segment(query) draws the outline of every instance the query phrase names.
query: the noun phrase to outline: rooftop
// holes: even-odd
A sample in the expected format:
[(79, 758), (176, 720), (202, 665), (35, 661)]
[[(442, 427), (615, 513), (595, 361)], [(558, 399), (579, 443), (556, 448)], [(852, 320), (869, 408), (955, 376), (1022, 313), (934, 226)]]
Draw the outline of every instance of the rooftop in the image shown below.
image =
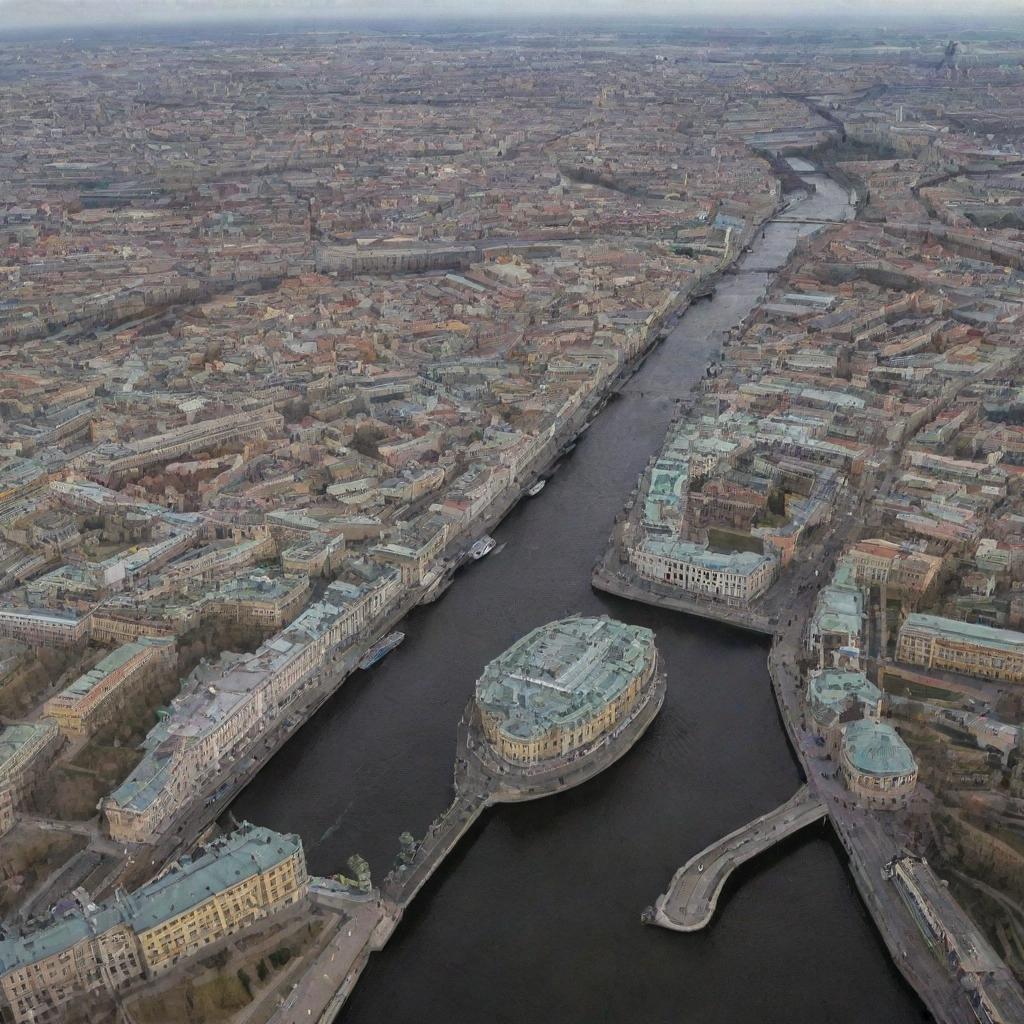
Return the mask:
[(864, 719), (847, 724), (843, 734), (843, 748), (850, 763), (860, 771), (874, 775), (901, 775), (916, 771), (917, 765), (910, 750), (891, 725)]
[(692, 542), (658, 537), (647, 537), (643, 543), (643, 549), (655, 554), (704, 568), (735, 573), (741, 575), (750, 575), (773, 560), (773, 556), (746, 551), (736, 551), (728, 553), (714, 552), (704, 545)]
[(586, 720), (616, 697), (655, 658), (654, 635), (650, 629), (629, 625), (604, 617), (574, 617), (547, 624), (528, 633), (486, 666), (476, 685), (476, 699), (481, 708), (502, 720), (501, 730), (514, 739), (535, 738), (556, 726), (567, 727)]
[(919, 613), (913, 613), (907, 617), (902, 628), (952, 639), (968, 641), (1015, 652), (1024, 652), (1024, 633), (947, 618)]
[(139, 934), (179, 915), (252, 876), (269, 870), (301, 850), (301, 840), (296, 835), (283, 835), (245, 823), (234, 833), (213, 843), (194, 858), (185, 857), (162, 876), (128, 896), (122, 894), (107, 903), (72, 912), (68, 917), (26, 936), (15, 936), (0, 940), (0, 972), (4, 973), (21, 966), (39, 961), (69, 948), (91, 935), (98, 935), (120, 924), (126, 924)]

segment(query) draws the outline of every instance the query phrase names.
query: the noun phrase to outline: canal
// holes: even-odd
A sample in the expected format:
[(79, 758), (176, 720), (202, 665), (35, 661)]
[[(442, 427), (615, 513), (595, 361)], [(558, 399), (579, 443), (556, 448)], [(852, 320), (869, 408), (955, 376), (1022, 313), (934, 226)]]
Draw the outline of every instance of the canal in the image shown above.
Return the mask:
[[(736, 876), (722, 899), (717, 919), (704, 933), (679, 935), (641, 925), (640, 914), (693, 852), (792, 795), (800, 781), (771, 697), (764, 642), (726, 628), (597, 594), (590, 587), (591, 568), (644, 464), (660, 446), (677, 398), (697, 381), (723, 333), (755, 305), (768, 280), (766, 269), (783, 265), (798, 236), (814, 227), (778, 220), (769, 225), (735, 274), (726, 275), (712, 300), (696, 304), (589, 430), (538, 498), (521, 503), (496, 531), (497, 551), (461, 572), (446, 597), (406, 618), (406, 643), (368, 673), (357, 673), (268, 766), (234, 805), (235, 816), (302, 835), (312, 872), (340, 871), (351, 852), (366, 855), (378, 882), (390, 867), (403, 829), (420, 835), (449, 801), (456, 724), (484, 665), (532, 627), (571, 612), (606, 614), (653, 628), (670, 683), (665, 708), (644, 739), (617, 766), (578, 789), (537, 803), (491, 808), (421, 894), (384, 952), (375, 955), (339, 1020), (345, 1024), (504, 1021), (578, 1024), (686, 1021), (720, 1024), (808, 1021), (877, 1024), (921, 1020), (922, 1009), (890, 963), (829, 834), (819, 825)], [(844, 190), (816, 175), (817, 192), (788, 214), (793, 217), (839, 219), (849, 214)]]

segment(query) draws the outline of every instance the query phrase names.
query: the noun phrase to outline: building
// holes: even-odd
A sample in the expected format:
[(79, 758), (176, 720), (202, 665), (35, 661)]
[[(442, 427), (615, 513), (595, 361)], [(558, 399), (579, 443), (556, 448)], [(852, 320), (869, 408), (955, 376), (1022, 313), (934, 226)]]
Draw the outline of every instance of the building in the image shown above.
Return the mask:
[(893, 883), (927, 942), (955, 972), (978, 1019), (993, 1024), (1013, 1024), (1024, 1019), (1024, 996), (1018, 983), (983, 934), (950, 893), (948, 887), (925, 860), (901, 854), (885, 865), (884, 873)]
[(30, 644), (48, 647), (60, 647), (73, 646), (88, 638), (90, 621), (88, 615), (82, 617), (46, 610), (16, 607), (0, 608), (0, 635), (22, 640)]
[(176, 427), (159, 434), (123, 444), (106, 444), (98, 446), (90, 457), (89, 469), (105, 479), (113, 475), (167, 461), (187, 453), (236, 441), (280, 432), (284, 424), (284, 418), (271, 407), (267, 407)]
[(572, 617), (534, 629), (488, 665), (476, 683), (476, 701), (486, 739), (503, 760), (520, 767), (578, 755), (600, 743), (639, 707), (656, 670), (657, 656), (652, 631), (603, 617)]
[(208, 593), (205, 611), (221, 620), (268, 629), (280, 628), (288, 623), (301, 611), (310, 589), (309, 578), (303, 575), (291, 576), (278, 576), (260, 572), (241, 576), (222, 582), (216, 590)]
[(22, 805), (60, 744), (60, 734), (55, 721), (44, 717), (34, 723), (13, 723), (0, 728), (0, 835), (6, 833), (14, 824), (17, 809)]
[(752, 602), (769, 588), (778, 575), (779, 565), (776, 556), (747, 552), (715, 553), (705, 545), (680, 540), (649, 536), (641, 544), (630, 549), (630, 562), (641, 576), (663, 582), (690, 593), (731, 605), (745, 605)]
[(864, 718), (879, 719), (882, 694), (876, 685), (869, 680), (863, 672), (829, 668), (821, 668), (808, 673), (806, 696), (808, 726), (815, 735), (828, 739), (833, 737), (844, 723)]
[(53, 718), (65, 736), (76, 737), (90, 733), (113, 717), (136, 686), (152, 678), (157, 674), (169, 672), (176, 664), (176, 647), (174, 639), (144, 637), (123, 645), (106, 656), (60, 693), (45, 702), (42, 714)]
[(313, 681), (313, 675), (335, 648), (346, 645), (368, 624), (389, 613), (402, 594), (399, 570), (353, 559), (346, 571), (359, 582), (337, 581), (327, 588), (322, 600), (311, 605), (286, 628), (273, 635), (251, 654), (224, 654), (214, 667), (198, 667), (141, 744), (147, 753), (129, 775), (101, 804), (111, 837), (120, 842), (155, 843), (184, 808), (225, 781), (225, 770), (288, 716), (292, 703)]
[(309, 887), (301, 839), (244, 823), (235, 833), (209, 844), (195, 857), (185, 857), (158, 878), (130, 895), (120, 891), (108, 903), (79, 905), (47, 927), (0, 940), (0, 986), (9, 1016), (18, 1024), (48, 1024), (66, 1019), (70, 1003), (96, 994), (113, 996), (140, 980), (156, 977), (177, 963), (235, 933), (304, 899)]
[(916, 784), (918, 771), (916, 763), (910, 750), (890, 724), (864, 718), (844, 726), (840, 748), (840, 769), (848, 788), (860, 801), (879, 809), (892, 809), (905, 805)]
[(834, 665), (848, 659), (856, 659), (863, 645), (864, 603), (863, 593), (853, 580), (853, 570), (848, 564), (840, 563), (831, 582), (821, 589), (816, 600), (815, 609), (808, 624), (806, 644), (809, 653), (817, 658), (819, 666)]
[(853, 568), (855, 581), (861, 586), (886, 585), (910, 595), (920, 595), (926, 593), (937, 580), (943, 565), (943, 558), (912, 550), (882, 539), (864, 539), (852, 546), (846, 555), (846, 559)]
[(899, 630), (897, 658), (906, 663), (932, 668), (953, 671), (979, 678), (1013, 682), (1024, 682), (1024, 633), (935, 616), (915, 613), (908, 616)]

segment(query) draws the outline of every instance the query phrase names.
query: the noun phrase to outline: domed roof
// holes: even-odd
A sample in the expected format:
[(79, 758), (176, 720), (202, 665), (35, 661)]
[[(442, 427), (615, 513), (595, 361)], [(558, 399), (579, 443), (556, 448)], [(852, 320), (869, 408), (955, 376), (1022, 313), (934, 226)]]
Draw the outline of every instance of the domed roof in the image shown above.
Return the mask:
[(848, 760), (856, 769), (870, 775), (905, 775), (917, 770), (917, 765), (910, 750), (891, 725), (864, 719), (852, 723), (843, 731), (843, 751)]

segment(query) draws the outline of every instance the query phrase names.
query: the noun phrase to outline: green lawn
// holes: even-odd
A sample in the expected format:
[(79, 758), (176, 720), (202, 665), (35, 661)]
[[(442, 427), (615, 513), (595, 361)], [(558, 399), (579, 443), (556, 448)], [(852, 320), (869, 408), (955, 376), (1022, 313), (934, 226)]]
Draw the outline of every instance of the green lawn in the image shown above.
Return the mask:
[(729, 553), (736, 551), (748, 551), (763, 554), (763, 545), (760, 539), (749, 534), (736, 531), (713, 527), (708, 529), (708, 540), (710, 548), (716, 552)]
[(911, 681), (890, 672), (885, 672), (881, 687), (888, 692), (901, 696), (917, 699), (945, 702), (959, 703), (963, 698), (963, 694), (943, 688)]

